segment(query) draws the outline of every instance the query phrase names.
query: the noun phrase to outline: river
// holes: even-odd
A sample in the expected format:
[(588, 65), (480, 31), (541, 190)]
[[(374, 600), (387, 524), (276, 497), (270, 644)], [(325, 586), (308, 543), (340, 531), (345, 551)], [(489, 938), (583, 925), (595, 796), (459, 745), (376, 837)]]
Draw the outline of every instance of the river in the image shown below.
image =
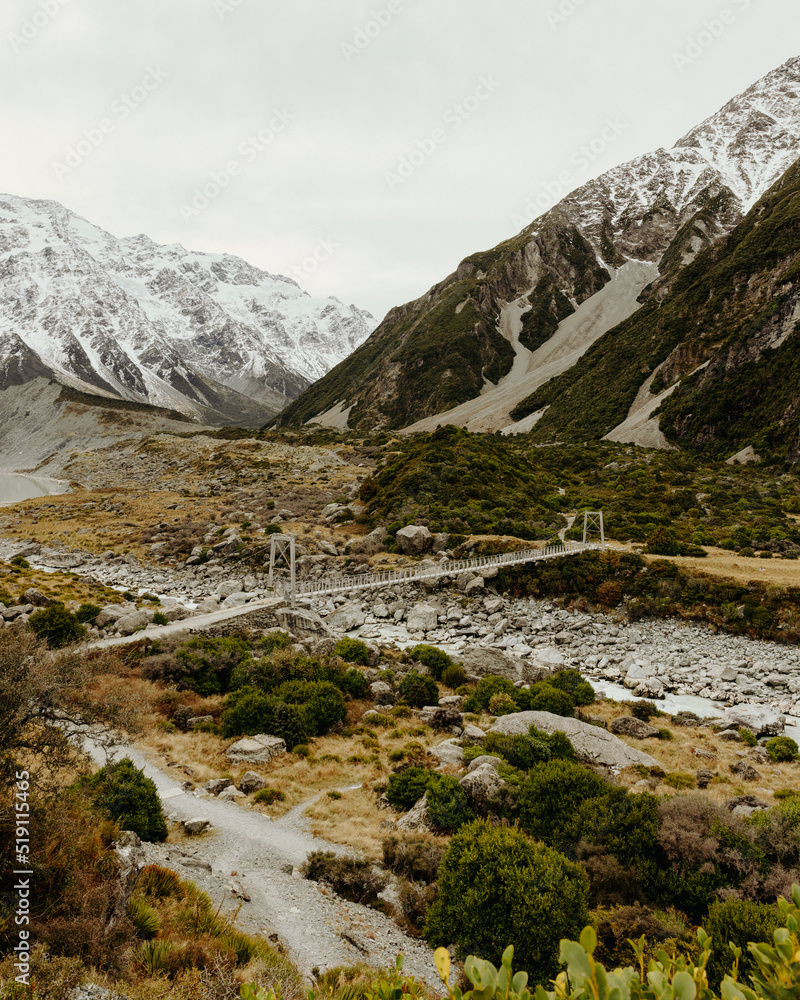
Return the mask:
[(65, 484), (55, 480), (25, 475), (0, 473), (0, 504), (19, 502), (23, 500), (64, 492)]

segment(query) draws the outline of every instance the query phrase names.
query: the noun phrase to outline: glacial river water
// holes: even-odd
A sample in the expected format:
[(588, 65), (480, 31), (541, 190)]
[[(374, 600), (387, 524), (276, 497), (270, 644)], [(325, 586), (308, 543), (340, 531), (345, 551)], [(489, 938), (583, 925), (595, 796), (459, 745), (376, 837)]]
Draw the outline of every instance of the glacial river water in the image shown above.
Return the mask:
[(63, 492), (65, 485), (55, 480), (47, 479), (24, 475), (0, 473), (0, 504), (16, 502), (37, 497), (50, 495), (56, 493)]

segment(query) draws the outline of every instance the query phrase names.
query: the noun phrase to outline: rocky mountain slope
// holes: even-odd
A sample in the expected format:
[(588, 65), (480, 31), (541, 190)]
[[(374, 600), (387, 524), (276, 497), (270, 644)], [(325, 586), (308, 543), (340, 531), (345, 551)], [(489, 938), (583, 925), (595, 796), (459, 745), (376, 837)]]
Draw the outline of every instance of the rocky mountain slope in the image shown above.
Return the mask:
[(570, 370), (599, 338), (639, 309), (643, 301), (662, 301), (678, 275), (698, 254), (731, 230), (800, 155), (800, 58), (796, 58), (764, 77), (668, 149), (660, 149), (616, 168), (581, 187), (515, 237), (489, 251), (467, 257), (452, 274), (419, 299), (394, 310), (362, 346), (291, 404), (279, 419), (286, 424), (315, 421), (353, 426), (428, 430), (441, 423), (454, 423), (475, 430), (529, 431), (540, 415), (535, 410), (520, 416), (519, 404), (550, 380)]
[(257, 424), (266, 420), (358, 346), (376, 324), (368, 313), (333, 299), (313, 299), (291, 279), (262, 271), (235, 256), (189, 252), (179, 245), (160, 246), (144, 235), (118, 240), (57, 203), (0, 195), (0, 390), (43, 375), (80, 390), (171, 408), (208, 422)]

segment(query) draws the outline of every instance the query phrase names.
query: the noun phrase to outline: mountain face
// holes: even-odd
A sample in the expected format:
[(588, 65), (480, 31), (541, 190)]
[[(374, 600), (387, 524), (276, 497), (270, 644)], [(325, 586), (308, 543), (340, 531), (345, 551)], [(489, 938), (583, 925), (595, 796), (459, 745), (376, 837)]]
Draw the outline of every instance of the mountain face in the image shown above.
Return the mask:
[[(456, 271), (417, 300), (393, 310), (362, 346), (304, 393), (280, 415), (280, 423), (337, 422), (339, 426), (426, 430), (447, 422), (475, 430), (531, 431), (553, 399), (539, 406), (542, 387), (575, 369), (593, 345), (648, 303), (657, 308), (689, 263), (736, 227), (764, 194), (800, 156), (800, 57), (764, 77), (668, 149), (659, 149), (611, 170), (577, 190), (513, 238), (488, 251), (465, 258)], [(623, 414), (632, 406), (644, 379), (652, 375), (656, 363), (638, 353), (632, 360), (637, 376), (621, 391)]]
[(55, 203), (0, 195), (0, 389), (44, 375), (77, 389), (167, 407), (212, 422), (261, 424), (363, 342), (376, 323), (369, 314), (333, 299), (313, 299), (290, 278), (268, 274), (234, 256), (187, 252), (180, 245), (160, 246), (144, 235), (119, 240)]

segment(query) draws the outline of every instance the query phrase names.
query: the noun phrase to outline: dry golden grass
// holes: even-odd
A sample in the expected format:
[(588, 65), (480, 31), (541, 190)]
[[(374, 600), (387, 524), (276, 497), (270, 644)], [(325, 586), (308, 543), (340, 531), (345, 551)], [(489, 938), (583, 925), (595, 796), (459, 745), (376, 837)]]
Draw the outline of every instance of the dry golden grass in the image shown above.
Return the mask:
[(382, 824), (395, 818), (395, 813), (379, 810), (376, 805), (376, 794), (369, 785), (342, 792), (340, 799), (333, 799), (324, 794), (304, 812), (311, 820), (311, 833), (333, 843), (344, 844), (370, 858), (380, 858), (382, 854), (382, 843), (388, 832), (382, 828)]
[(92, 584), (68, 572), (54, 572), (50, 573), (32, 568), (27, 569), (11, 565), (0, 564), (0, 591), (17, 601), (26, 589), (33, 588), (40, 590), (46, 597), (66, 603), (72, 601), (83, 603), (93, 603), (102, 605), (122, 602), (122, 597), (119, 592), (99, 584)]
[[(644, 555), (645, 560), (667, 559), (678, 564), (682, 568), (691, 572), (704, 573), (729, 579), (739, 583), (745, 583), (753, 581), (778, 585), (782, 587), (800, 586), (800, 560), (766, 559), (741, 557), (734, 552), (709, 546), (707, 558), (659, 556)], [(633, 549), (633, 545), (621, 546), (614, 545), (615, 548)]]

